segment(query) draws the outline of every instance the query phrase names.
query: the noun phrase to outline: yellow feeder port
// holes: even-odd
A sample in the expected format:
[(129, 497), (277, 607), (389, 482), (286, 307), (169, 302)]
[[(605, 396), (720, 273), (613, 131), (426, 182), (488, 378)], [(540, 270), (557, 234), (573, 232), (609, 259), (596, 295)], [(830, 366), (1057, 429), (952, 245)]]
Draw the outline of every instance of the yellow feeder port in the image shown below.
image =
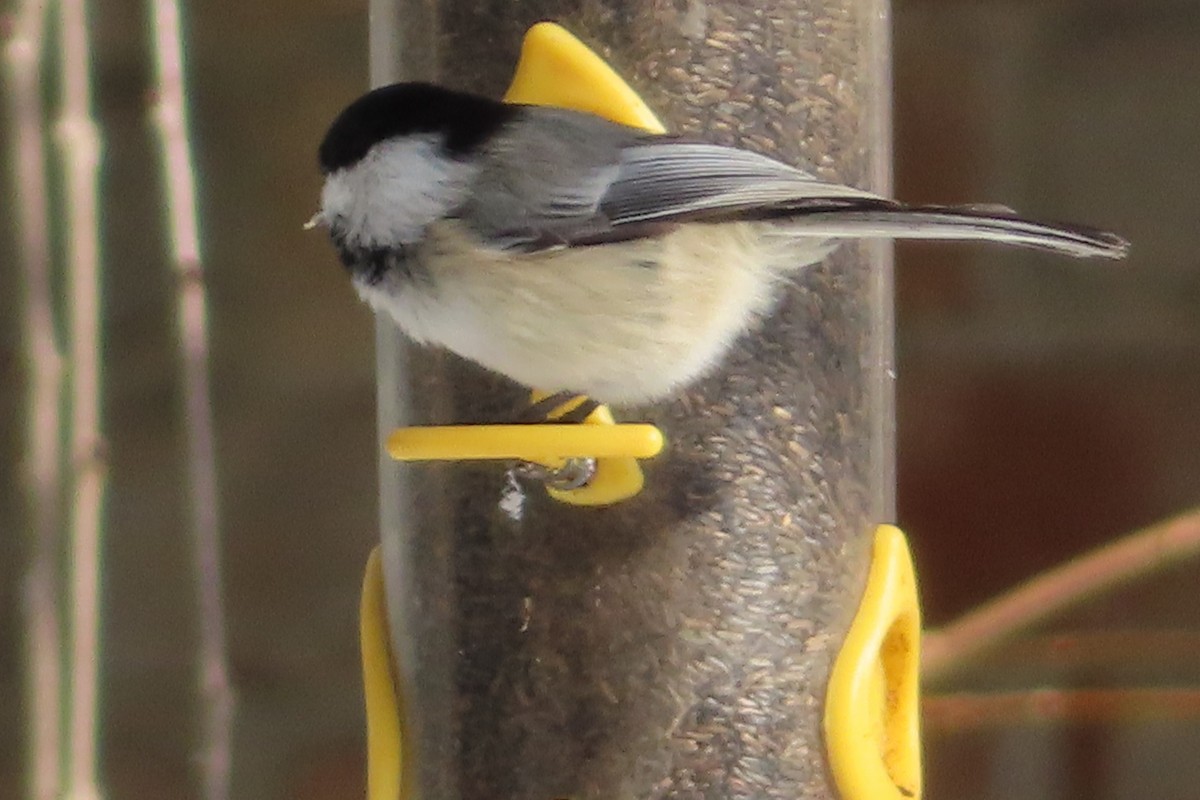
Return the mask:
[(646, 130), (653, 133), (665, 133), (664, 126), (639, 96), (605, 61), (562, 27), (549, 21), (536, 24), (527, 32), (512, 82), (504, 98), (505, 102), (565, 108), (591, 113), (621, 124)]
[(392, 458), (403, 461), (438, 460), (517, 460), (540, 465), (552, 470), (563, 468), (571, 459), (595, 458), (595, 472), (585, 485), (572, 489), (546, 488), (552, 497), (569, 504), (592, 506), (612, 504), (636, 495), (645, 483), (636, 459), (653, 457), (661, 451), (664, 439), (657, 427), (647, 424), (615, 424), (607, 408), (601, 407), (582, 424), (479, 425), (475, 426), (426, 426), (397, 429), (388, 438), (387, 449)]
[(919, 654), (920, 614), (917, 599), (915, 575), (905, 537), (898, 528), (886, 524), (877, 529), (865, 594), (833, 668), (827, 690), (824, 723), (830, 767), (843, 800), (901, 800), (921, 796), (921, 775), (919, 729)]
[(360, 605), (360, 641), (367, 729), (367, 800), (398, 800), (411, 794), (402, 790), (402, 765), (401, 702), (392, 667), (390, 639), (388, 631), (386, 601), (379, 546), (369, 556), (363, 581)]

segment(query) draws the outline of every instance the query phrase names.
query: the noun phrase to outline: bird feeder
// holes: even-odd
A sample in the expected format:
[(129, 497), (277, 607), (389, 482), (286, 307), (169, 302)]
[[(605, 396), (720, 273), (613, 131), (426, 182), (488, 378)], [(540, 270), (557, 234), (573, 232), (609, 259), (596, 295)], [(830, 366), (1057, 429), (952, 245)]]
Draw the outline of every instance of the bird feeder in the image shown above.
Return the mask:
[[(740, 340), (716, 371), (668, 402), (592, 417), (570, 447), (637, 471), (636, 481), (592, 504), (518, 477), (489, 455), (545, 463), (563, 440), (531, 424), (529, 442), (505, 423), (529, 400), (528, 391), (446, 353), (410, 346), (385, 320), (378, 329), (380, 435), (396, 447), (381, 456), (382, 543), (364, 591), (364, 641), (371, 748), (371, 800), (711, 798), (902, 798), (920, 794), (915, 715), (917, 615), (904, 538), (887, 524), (894, 515), (891, 253), (883, 244), (848, 244), (783, 287), (773, 312)], [(512, 101), (579, 108), (614, 119), (755, 150), (838, 181), (886, 193), (890, 156), (887, 4), (882, 0), (545, 1), (505, 3), (373, 0), (371, 41), (373, 81), (428, 80)], [(391, 455), (412, 455), (415, 436), (433, 460), (400, 464)]]

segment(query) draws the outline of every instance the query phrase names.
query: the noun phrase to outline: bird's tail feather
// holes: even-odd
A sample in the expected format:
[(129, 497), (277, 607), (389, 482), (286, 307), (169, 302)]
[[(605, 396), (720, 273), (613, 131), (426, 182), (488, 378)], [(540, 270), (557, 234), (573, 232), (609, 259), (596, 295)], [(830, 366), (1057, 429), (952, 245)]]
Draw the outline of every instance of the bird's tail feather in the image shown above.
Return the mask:
[(905, 206), (899, 205), (859, 209), (847, 208), (789, 215), (779, 228), (786, 234), (808, 237), (962, 240), (982, 240), (1038, 249), (1079, 257), (1124, 258), (1128, 252), (1129, 242), (1115, 234), (1075, 224), (1039, 222), (1018, 217), (1009, 210), (990, 207)]

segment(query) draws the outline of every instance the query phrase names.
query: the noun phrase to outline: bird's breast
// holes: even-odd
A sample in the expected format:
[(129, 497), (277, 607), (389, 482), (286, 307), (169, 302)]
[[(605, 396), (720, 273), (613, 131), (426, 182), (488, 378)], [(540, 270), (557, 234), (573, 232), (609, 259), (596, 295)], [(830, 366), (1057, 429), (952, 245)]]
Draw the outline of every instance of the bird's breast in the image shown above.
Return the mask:
[(583, 391), (608, 402), (638, 402), (664, 395), (708, 369), (769, 302), (780, 273), (779, 255), (752, 224), (689, 225), (661, 237), (530, 254), (510, 254), (480, 247), (458, 222), (448, 221), (431, 226), (418, 250), (410, 255), (408, 272), (388, 269), (374, 285), (356, 276), (360, 295), (378, 310), (386, 312), (411, 338), (440, 345), (536, 389)]

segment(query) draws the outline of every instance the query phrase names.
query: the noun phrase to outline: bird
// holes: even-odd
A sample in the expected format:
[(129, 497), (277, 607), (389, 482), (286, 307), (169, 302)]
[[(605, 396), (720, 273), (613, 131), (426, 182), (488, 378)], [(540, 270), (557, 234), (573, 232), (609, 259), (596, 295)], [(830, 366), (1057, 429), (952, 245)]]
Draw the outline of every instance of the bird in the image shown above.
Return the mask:
[(324, 227), (359, 296), (416, 342), (440, 346), (517, 382), (553, 393), (578, 393), (610, 405), (663, 401), (711, 371), (755, 319), (769, 313), (788, 278), (826, 257), (846, 239), (978, 240), (1045, 250), (1076, 257), (1124, 258), (1130, 244), (1119, 235), (1079, 225), (1033, 221), (997, 205), (911, 205), (830, 180), (756, 152), (681, 136), (651, 133), (571, 109), (512, 104), (427, 83), (405, 82), (376, 88), (353, 101), (333, 119), (317, 151), (323, 180), (319, 210), (305, 227)]

